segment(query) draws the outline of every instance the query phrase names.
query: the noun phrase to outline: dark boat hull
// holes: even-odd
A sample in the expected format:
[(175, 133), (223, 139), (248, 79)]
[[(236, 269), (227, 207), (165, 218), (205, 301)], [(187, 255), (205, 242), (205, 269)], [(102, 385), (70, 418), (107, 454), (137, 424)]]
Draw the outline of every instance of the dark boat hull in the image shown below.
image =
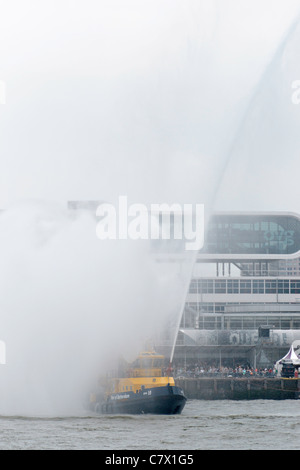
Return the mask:
[(164, 414), (168, 415), (173, 414), (180, 414), (185, 406), (186, 400), (183, 391), (179, 387), (169, 386), (164, 386), (147, 389), (139, 393), (127, 392), (110, 395), (106, 401), (98, 404), (96, 411), (106, 414)]

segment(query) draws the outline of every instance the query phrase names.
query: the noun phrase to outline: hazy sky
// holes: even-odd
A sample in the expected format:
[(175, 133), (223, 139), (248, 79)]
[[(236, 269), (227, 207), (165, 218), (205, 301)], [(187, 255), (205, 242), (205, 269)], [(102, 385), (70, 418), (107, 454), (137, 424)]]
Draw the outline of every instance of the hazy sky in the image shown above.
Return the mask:
[[(6, 104), (0, 106), (0, 206), (4, 207), (20, 199), (35, 198), (65, 201), (72, 199), (113, 199), (126, 193), (134, 202), (151, 201), (205, 202), (218, 187), (229, 151), (255, 88), (300, 8), (300, 1), (290, 0), (183, 0), (0, 0), (0, 78), (6, 82)], [(227, 205), (234, 207), (239, 193), (231, 196), (226, 188)], [(293, 167), (285, 175), (284, 186), (288, 187), (289, 175), (297, 174), (293, 157)], [(269, 162), (271, 155), (260, 153), (259, 161)], [(251, 206), (251, 199), (242, 197), (246, 209)], [(252, 205), (260, 206), (261, 192)], [(289, 206), (289, 197), (285, 196), (286, 206)], [(276, 198), (270, 204), (276, 209)]]

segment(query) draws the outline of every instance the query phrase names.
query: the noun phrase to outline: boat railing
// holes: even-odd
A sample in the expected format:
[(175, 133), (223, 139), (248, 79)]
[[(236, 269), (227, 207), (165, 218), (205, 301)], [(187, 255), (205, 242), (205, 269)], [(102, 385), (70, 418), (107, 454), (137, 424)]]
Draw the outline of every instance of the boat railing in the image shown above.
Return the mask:
[(132, 369), (128, 372), (129, 376), (134, 377), (160, 377), (162, 376), (162, 372), (161, 368), (135, 368), (133, 369)]

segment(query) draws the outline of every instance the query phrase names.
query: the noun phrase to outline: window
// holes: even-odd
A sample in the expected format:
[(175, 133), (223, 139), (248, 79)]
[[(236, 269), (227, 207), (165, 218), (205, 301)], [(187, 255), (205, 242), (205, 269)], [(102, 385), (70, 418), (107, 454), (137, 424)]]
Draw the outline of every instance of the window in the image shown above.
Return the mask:
[(199, 304), (199, 310), (200, 312), (209, 313), (214, 313), (214, 304), (212, 303), (202, 303), (204, 304)]
[(215, 281), (215, 293), (218, 294), (222, 293), (226, 293), (226, 281), (224, 280), (220, 280), (222, 281)]
[(144, 357), (146, 358), (141, 358), (140, 361), (140, 367), (145, 369), (153, 367), (152, 366), (152, 358), (148, 357)]
[(190, 302), (189, 305), (193, 311), (198, 312), (199, 308), (199, 305), (201, 308), (201, 304), (200, 304), (196, 302)]
[(264, 294), (264, 281), (262, 280), (253, 280), (253, 294)]
[(251, 281), (240, 281), (240, 291), (241, 295), (243, 293), (251, 293)]
[(275, 328), (276, 329), (280, 329), (281, 327), (280, 316), (268, 316), (266, 320), (265, 319), (265, 324), (267, 324)]
[(243, 319), (243, 329), (255, 329), (256, 327), (255, 322), (255, 318), (254, 316), (252, 317), (245, 316)]
[(163, 359), (161, 358), (154, 358), (153, 361), (153, 367), (156, 368), (161, 368), (163, 365)]
[(234, 316), (230, 317), (230, 328), (233, 329), (242, 329), (243, 325), (243, 317), (241, 316)]
[(281, 317), (281, 329), (290, 329), (291, 327), (291, 323), (292, 321), (290, 317)]
[(277, 292), (277, 282), (275, 281), (266, 281), (265, 284), (265, 293), (268, 294), (276, 294)]
[(281, 294), (289, 294), (289, 280), (278, 280), (278, 293)]
[(264, 326), (268, 324), (268, 318), (265, 316), (259, 316), (255, 317), (255, 324), (256, 328), (259, 328), (260, 326)]
[(300, 329), (300, 319), (294, 318), (293, 319), (293, 328), (298, 329)]
[(300, 222), (298, 218), (293, 216), (253, 215), (219, 215), (212, 216), (208, 226), (207, 236), (203, 251), (213, 253), (263, 253), (267, 254), (270, 253), (287, 254), (299, 251), (300, 245)]
[(199, 281), (199, 293), (203, 293), (204, 294), (209, 293), (213, 293), (214, 292), (213, 287), (213, 280), (203, 280)]
[(225, 308), (224, 304), (220, 304), (216, 303), (215, 306), (215, 312), (218, 313), (224, 313)]
[(216, 328), (216, 324), (215, 317), (204, 317), (204, 329), (214, 329)]
[(299, 294), (300, 292), (300, 281), (291, 281), (291, 294)]
[(239, 281), (237, 280), (228, 280), (227, 283), (227, 293), (230, 294), (234, 293), (238, 294), (239, 292)]

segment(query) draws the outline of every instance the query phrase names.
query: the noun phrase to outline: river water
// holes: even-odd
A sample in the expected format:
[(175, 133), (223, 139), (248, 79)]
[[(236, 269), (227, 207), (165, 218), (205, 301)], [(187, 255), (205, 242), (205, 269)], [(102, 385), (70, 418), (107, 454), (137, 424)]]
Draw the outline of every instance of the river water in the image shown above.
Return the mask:
[(65, 450), (150, 450), (243, 450), (287, 450), (300, 449), (300, 402), (295, 400), (272, 401), (259, 400), (249, 401), (205, 401), (189, 400), (181, 415), (171, 416), (142, 415), (134, 416), (109, 415), (105, 416), (86, 415), (69, 417), (44, 417), (0, 416), (0, 449)]

